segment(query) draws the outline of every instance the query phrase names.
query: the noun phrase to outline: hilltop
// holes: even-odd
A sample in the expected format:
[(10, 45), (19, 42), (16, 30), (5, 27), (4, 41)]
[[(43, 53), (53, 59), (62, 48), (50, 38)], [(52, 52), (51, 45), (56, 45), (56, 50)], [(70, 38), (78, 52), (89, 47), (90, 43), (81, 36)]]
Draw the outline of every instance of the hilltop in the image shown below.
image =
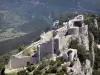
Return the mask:
[[(5, 73), (10, 74), (8, 73), (18, 72), (18, 74), (22, 73), (18, 71), (25, 69), (27, 74), (29, 72), (30, 75), (33, 74), (40, 74), (41, 72), (41, 75), (44, 74), (59, 74), (61, 73), (71, 75), (92, 75), (94, 63), (94, 37), (91, 32), (89, 35), (88, 29), (88, 25), (85, 24), (84, 21), (85, 20), (84, 15), (79, 15), (75, 17), (67, 22), (63, 22), (62, 26), (60, 27), (58, 25), (62, 23), (54, 23), (53, 29), (50, 30), (46, 32), (44, 32), (40, 35), (40, 39), (38, 41), (34, 42), (23, 50), (16, 54), (11, 56), (9, 60), (8, 65), (5, 66)], [(50, 61), (48, 65), (44, 64), (40, 62), (44, 60), (45, 64), (48, 61)], [(33, 67), (31, 66), (37, 64), (39, 63), (40, 64), (35, 67)], [(55, 61), (59, 61), (58, 63)], [(34, 70), (32, 69), (34, 68)]]
[[(88, 31), (86, 31), (90, 34), (88, 35), (89, 37), (88, 36), (89, 41), (88, 39), (89, 42), (91, 44), (87, 44), (88, 45), (89, 45), (89, 49), (90, 51), (89, 50), (90, 53), (87, 52), (89, 51), (86, 51), (86, 53), (82, 52), (82, 53), (84, 53), (83, 55), (79, 54), (81, 53), (79, 52), (84, 50), (84, 49), (82, 46), (81, 49), (79, 48), (80, 51), (78, 52), (78, 57), (80, 61), (79, 62), (77, 58), (77, 62), (74, 60), (75, 62), (71, 62), (70, 64), (72, 65), (69, 65), (73, 68), (70, 73), (73, 73), (75, 74), (77, 71), (75, 70), (74, 69), (74, 68), (76, 65), (79, 66), (81, 66), (79, 63), (81, 61), (81, 65), (84, 60), (86, 60), (85, 64), (85, 66), (87, 61), (88, 63), (87, 69), (88, 67), (89, 69), (89, 62), (91, 63), (90, 72), (89, 70), (88, 75), (93, 72), (94, 75), (99, 75), (100, 71), (99, 70), (99, 50), (100, 50), (97, 46), (98, 43), (99, 45), (99, 36), (100, 30), (99, 32), (100, 21), (100, 17), (99, 15), (89, 14), (84, 14), (84, 22), (87, 26), (88, 24)], [(69, 74), (68, 70), (69, 72), (68, 68), (68, 64), (66, 65), (66, 60), (65, 59), (61, 60), (63, 58), (61, 56), (60, 59), (61, 57), (60, 61), (59, 59), (56, 59), (56, 61), (52, 60), (54, 61), (44, 58), (43, 57), (43, 61), (40, 62), (40, 63), (32, 65), (29, 65), (27, 69), (25, 70), (21, 70), (23, 71), (18, 72), (18, 75), (22, 74), (20, 73), (26, 73), (24, 74), (28, 75), (29, 72), (30, 74), (33, 73), (37, 74), (37, 73), (41, 74), (41, 70), (45, 71), (44, 72), (46, 71), (47, 75), (49, 73), (54, 73), (58, 71), (58, 70), (62, 70), (58, 72), (60, 73), (59, 74), (63, 75), (65, 73), (69, 75), (71, 74)], [(63, 14), (68, 16), (66, 16), (60, 17), (59, 22), (60, 20), (60, 27), (59, 24), (56, 28), (57, 28), (59, 31), (61, 27), (61, 30), (64, 30), (63, 27), (63, 24), (67, 24), (68, 20), (67, 20), (70, 14), (68, 15), (69, 14), (65, 14)], [(37, 49), (33, 47), (34, 43), (32, 44), (26, 48), (23, 50), (25, 50), (24, 55), (26, 56), (28, 55), (29, 57), (32, 53), (32, 55), (35, 54), (31, 52), (31, 48), (33, 49)], [(74, 40), (73, 41), (72, 43), (71, 43), (69, 47), (72, 48), (77, 49), (77, 46), (79, 42), (79, 39), (78, 41)], [(45, 36), (46, 35), (48, 35), (44, 33), (42, 36), (42, 38), (44, 38), (48, 40)], [(91, 54), (92, 52), (96, 53), (95, 54), (95, 62), (94, 59), (94, 54)], [(17, 55), (19, 59), (20, 57), (20, 55), (18, 54), (15, 56), (13, 57), (17, 57)], [(78, 15), (76, 14), (74, 15), (71, 17), (70, 17), (71, 19), (75, 17), (75, 15)], [(43, 69), (45, 68), (42, 67), (49, 68), (47, 71)], [(71, 34), (73, 32), (69, 32), (65, 35)], [(56, 67), (58, 68), (53, 67), (58, 65), (57, 64), (61, 66)], [(77, 34), (77, 32), (76, 30), (74, 34)], [(82, 56), (85, 54), (86, 55), (86, 57)], [(51, 33), (49, 31), (49, 37)], [(73, 39), (77, 38), (75, 37), (71, 38)], [(82, 42), (82, 39), (80, 39), (80, 42)], [(85, 42), (84, 40), (85, 46), (86, 45), (87, 41), (86, 43)], [(44, 62), (47, 63), (49, 64), (44, 64)], [(55, 23), (53, 23), (56, 24), (56, 25), (55, 26), (57, 25), (58, 23), (57, 21), (57, 24)], [(94, 37), (94, 41), (93, 40), (93, 35)], [(94, 43), (94, 47), (93, 45), (93, 41)], [(90, 55), (89, 54), (90, 58), (89, 56), (88, 58), (88, 56), (89, 53)], [(64, 66), (65, 64), (66, 66), (65, 68)], [(74, 67), (71, 66), (73, 66), (73, 65), (74, 63)], [(66, 26), (64, 27), (65, 29), (66, 27)], [(55, 27), (54, 27), (53, 29), (55, 29)], [(65, 42), (61, 43), (64, 44), (64, 43)], [(85, 47), (87, 47), (88, 50), (88, 47), (88, 46)], [(51, 56), (52, 55), (48, 56), (51, 57)], [(81, 70), (80, 73), (82, 73)], [(77, 64), (78, 62), (78, 65), (77, 65), (76, 62)], [(61, 35), (63, 35), (62, 33)], [(46, 41), (45, 39), (44, 41)], [(92, 57), (91, 59), (90, 57), (91, 57)], [(51, 64), (51, 68), (50, 66)], [(79, 67), (78, 69), (80, 69)], [(73, 71), (73, 70), (75, 71), (73, 72)], [(64, 48), (63, 49), (64, 51)]]

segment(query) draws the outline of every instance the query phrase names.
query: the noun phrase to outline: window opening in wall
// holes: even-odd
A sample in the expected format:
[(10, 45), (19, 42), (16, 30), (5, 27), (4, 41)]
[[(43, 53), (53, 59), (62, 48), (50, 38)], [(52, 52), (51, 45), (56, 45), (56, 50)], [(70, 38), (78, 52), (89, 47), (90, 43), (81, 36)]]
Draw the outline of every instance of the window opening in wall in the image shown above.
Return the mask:
[(74, 26), (81, 27), (82, 27), (82, 22), (80, 21), (75, 21), (74, 24)]

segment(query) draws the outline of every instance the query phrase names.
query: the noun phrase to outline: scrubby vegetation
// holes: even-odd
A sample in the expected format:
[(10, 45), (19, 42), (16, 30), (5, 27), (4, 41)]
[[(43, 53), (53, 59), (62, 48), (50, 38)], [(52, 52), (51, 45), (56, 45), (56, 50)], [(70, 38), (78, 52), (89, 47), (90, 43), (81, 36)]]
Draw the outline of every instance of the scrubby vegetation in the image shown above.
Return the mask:
[(27, 70), (24, 70), (20, 71), (16, 74), (19, 75), (28, 75), (30, 74), (25, 71)]
[(23, 46), (18, 47), (18, 50), (19, 52), (24, 50), (25, 49), (25, 45), (21, 45)]
[(93, 74), (96, 75), (100, 75), (100, 49), (97, 48), (97, 46), (95, 46), (95, 61), (94, 66), (94, 70)]
[[(100, 39), (100, 15), (90, 14), (84, 14), (85, 18), (85, 24), (88, 24), (89, 30), (89, 31), (93, 33), (95, 40), (96, 43), (99, 43)], [(98, 27), (96, 27), (94, 20), (95, 19), (97, 19), (98, 23)]]
[(32, 65), (28, 67), (27, 66), (27, 71), (30, 72), (31, 72), (36, 68)]
[[(94, 70), (93, 75), (100, 75), (100, 59), (99, 61), (100, 57), (100, 49), (97, 48), (97, 44), (100, 44), (100, 15), (90, 14), (84, 14), (85, 16), (85, 23), (88, 24), (89, 28), (89, 31), (92, 32), (93, 36), (94, 34), (95, 46), (94, 50), (95, 52), (95, 57)], [(97, 19), (98, 23), (98, 27), (95, 26), (94, 19)]]

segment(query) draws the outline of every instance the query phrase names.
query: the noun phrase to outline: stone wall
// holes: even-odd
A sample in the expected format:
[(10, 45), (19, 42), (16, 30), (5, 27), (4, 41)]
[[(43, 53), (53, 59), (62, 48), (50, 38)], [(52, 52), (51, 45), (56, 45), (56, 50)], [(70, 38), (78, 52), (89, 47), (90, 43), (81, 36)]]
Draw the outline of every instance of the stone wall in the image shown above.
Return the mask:
[(67, 26), (63, 26), (65, 27), (59, 28), (57, 31), (56, 29), (57, 35), (58, 36), (60, 37), (65, 36), (66, 32), (68, 31), (68, 27)]
[(7, 67), (7, 68), (12, 69), (20, 68), (23, 67), (27, 66), (27, 62), (29, 62), (31, 58), (31, 57), (18, 58), (17, 58), (13, 56), (12, 56), (9, 61)]
[(59, 39), (54, 39), (54, 52), (55, 54), (59, 54), (60, 50), (59, 52)]
[(80, 35), (88, 35), (88, 26), (86, 24), (84, 27), (80, 27), (79, 30)]
[(51, 41), (48, 41), (39, 45), (38, 48), (38, 57), (39, 61), (44, 57), (48, 55), (49, 54), (54, 54), (54, 44), (53, 40), (49, 40)]
[(83, 32), (81, 36), (82, 36), (83, 44), (86, 48), (86, 50), (89, 50), (89, 45), (88, 32), (88, 26), (86, 25), (87, 26), (83, 27), (82, 32)]
[(59, 40), (59, 48), (60, 50), (64, 50), (65, 48), (69, 49), (68, 48), (70, 42), (70, 38), (74, 35), (69, 35), (65, 36), (62, 36)]
[(76, 27), (68, 29), (68, 35), (79, 35), (79, 27)]

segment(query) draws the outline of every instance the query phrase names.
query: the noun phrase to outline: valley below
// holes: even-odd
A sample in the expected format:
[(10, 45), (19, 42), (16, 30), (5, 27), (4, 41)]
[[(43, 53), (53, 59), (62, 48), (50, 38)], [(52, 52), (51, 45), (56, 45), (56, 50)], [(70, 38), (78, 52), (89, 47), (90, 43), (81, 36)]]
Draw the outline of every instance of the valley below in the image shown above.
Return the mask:
[(28, 45), (35, 41), (36, 40), (40, 39), (39, 38), (40, 33), (41, 35), (41, 29), (40, 31), (32, 32), (23, 36), (11, 39), (3, 41), (0, 42), (0, 55), (1, 55), (8, 52), (12, 50), (15, 50), (19, 47), (23, 45)]

